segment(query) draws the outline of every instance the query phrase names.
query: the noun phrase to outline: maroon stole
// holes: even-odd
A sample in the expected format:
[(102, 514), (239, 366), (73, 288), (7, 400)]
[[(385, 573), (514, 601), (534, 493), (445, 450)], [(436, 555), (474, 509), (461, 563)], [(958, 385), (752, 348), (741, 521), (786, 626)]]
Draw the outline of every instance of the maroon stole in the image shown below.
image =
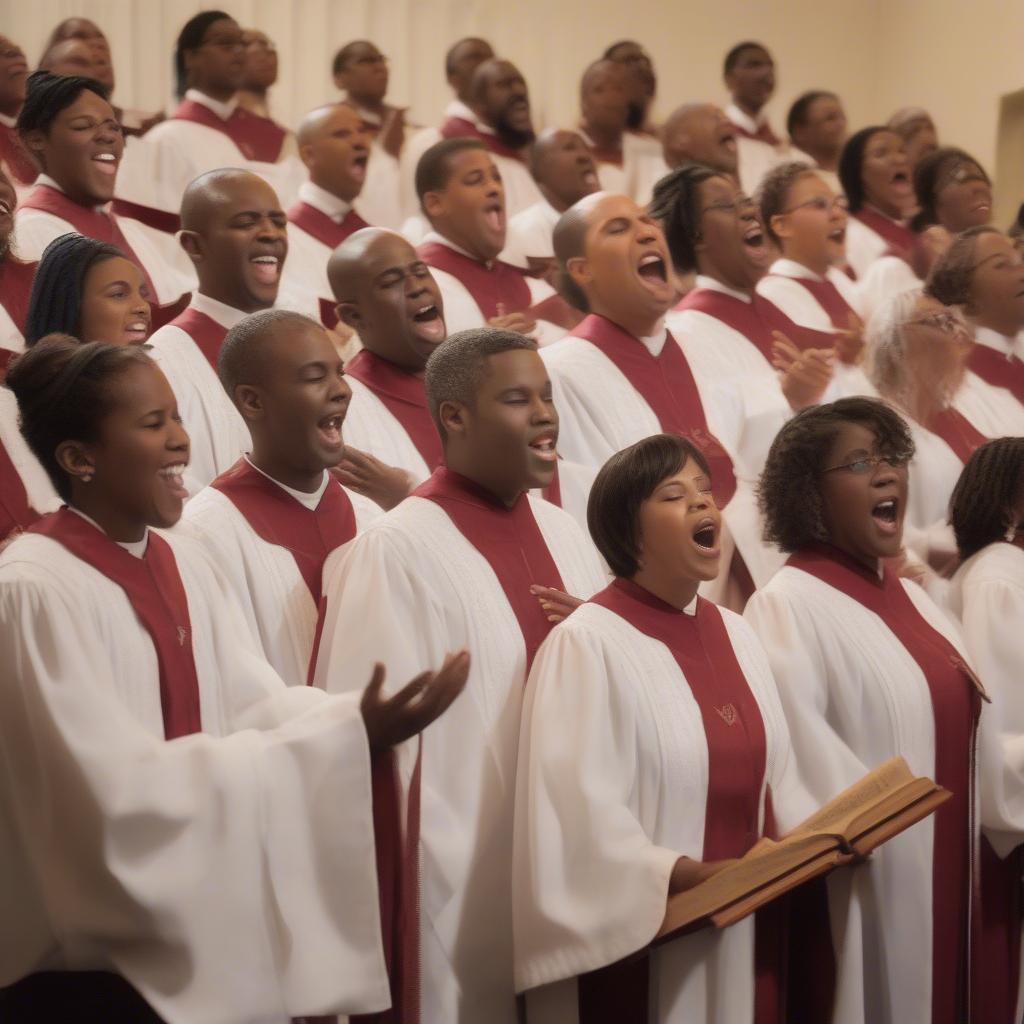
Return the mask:
[(204, 104), (185, 99), (172, 114), (172, 119), (188, 121), (206, 126), (227, 135), (235, 144), (245, 159), (273, 163), (278, 160), (287, 132), (271, 119), (262, 117), (238, 106), (225, 121)]
[(10, 174), (18, 184), (27, 186), (33, 183), (37, 178), (39, 170), (35, 163), (23, 147), (14, 127), (0, 124), (0, 162), (5, 164)]
[(27, 529), (41, 517), (31, 506), (20, 475), (4, 446), (0, 443), (0, 545), (12, 534)]
[(288, 220), (326, 246), (333, 250), (356, 231), (371, 226), (354, 210), (350, 210), (340, 223), (336, 221), (319, 209), (302, 201), (298, 201), (287, 212)]
[(711, 288), (694, 288), (674, 307), (676, 311), (695, 310), (721, 321), (745, 337), (756, 346), (768, 362), (772, 363), (773, 331), (779, 331), (801, 350), (809, 348), (832, 348), (835, 344), (834, 335), (797, 325), (779, 308), (756, 292), (752, 294), (750, 303)]
[(158, 660), (160, 693), (165, 738), (169, 740), (201, 731), (199, 688), (192, 646), (192, 634), (187, 597), (171, 547), (162, 537), (150, 530), (145, 556), (140, 558), (131, 555), (96, 527), (66, 507), (40, 518), (29, 530), (57, 541), (79, 559), (92, 566), (122, 588), (140, 621), (152, 640)]
[(191, 337), (216, 373), (220, 348), (227, 333), (226, 329), (209, 316), (190, 306), (169, 323), (180, 329)]
[(749, 139), (766, 143), (774, 147), (779, 145), (780, 141), (778, 137), (774, 132), (767, 120), (759, 124), (755, 132), (751, 132), (744, 126), (730, 120), (730, 124), (736, 135)]
[(971, 1018), (968, 987), (968, 944), (971, 927), (973, 786), (975, 731), (980, 709), (980, 685), (953, 645), (923, 618), (897, 576), (886, 568), (881, 579), (859, 563), (829, 545), (814, 546), (791, 555), (786, 563), (818, 578), (878, 615), (922, 670), (931, 695), (935, 737), (935, 781), (950, 790), (954, 796), (935, 813), (933, 850), (932, 1021), (936, 1024), (957, 1024)]
[(924, 425), (929, 430), (943, 439), (962, 462), (966, 463), (972, 453), (988, 440), (956, 409), (950, 407), (933, 414)]
[(526, 648), (528, 670), (538, 648), (552, 628), (536, 597), (529, 592), (532, 584), (565, 590), (560, 574), (534, 517), (527, 495), (522, 493), (512, 508), (507, 508), (480, 486), (441, 465), (426, 481), (413, 491), (413, 495), (433, 501), (443, 509), (463, 536), (488, 562), (505, 594), (520, 627)]
[(982, 379), (991, 385), (1008, 390), (1024, 405), (1024, 361), (1015, 355), (1005, 355), (978, 341), (973, 347), (968, 358), (968, 368)]
[(156, 301), (157, 293), (147, 270), (132, 249), (118, 225), (115, 217), (104, 211), (85, 207), (75, 202), (62, 192), (47, 185), (37, 185), (20, 204), (22, 209), (34, 209), (46, 212), (70, 223), (77, 233), (115, 246), (143, 272), (152, 300)]
[(623, 374), (654, 412), (663, 431), (686, 437), (696, 445), (709, 464), (716, 503), (723, 509), (735, 493), (736, 481), (730, 456), (709, 430), (696, 382), (682, 349), (669, 332), (660, 354), (656, 358), (636, 339), (606, 317), (590, 314), (571, 335), (588, 341), (600, 350)]
[(909, 227), (867, 206), (863, 206), (851, 215), (883, 238), (889, 245), (888, 255), (894, 255), (908, 263), (913, 268), (913, 258), (918, 246), (918, 237)]
[(159, 209), (116, 197), (111, 202), (111, 212), (118, 216), (131, 218), (139, 221), (150, 227), (168, 234), (175, 234), (181, 228), (180, 217), (178, 213)]
[(517, 160), (525, 163), (522, 153), (503, 142), (494, 134), (482, 132), (472, 122), (462, 118), (454, 117), (449, 117), (441, 124), (440, 131), (442, 138), (470, 137), (475, 138), (484, 143), (490, 152)]
[(345, 366), (345, 373), (364, 384), (384, 405), (404, 429), (431, 472), (442, 464), (443, 452), (439, 435), (429, 411), (422, 375), (405, 370), (363, 348)]
[(838, 330), (849, 330), (851, 317), (855, 312), (832, 281), (825, 279), (820, 280), (803, 277), (792, 277), (787, 279), (797, 282), (811, 293), (828, 315), (833, 326)]
[[(708, 788), (702, 861), (741, 857), (756, 843), (761, 833), (760, 822), (761, 790), (766, 766), (767, 742), (761, 711), (738, 662), (718, 607), (698, 597), (696, 615), (689, 617), (631, 581), (619, 577), (591, 600), (629, 622), (645, 635), (664, 644), (674, 658), (700, 710), (708, 746)], [(648, 1024), (648, 958), (644, 953), (579, 977), (578, 984), (580, 1024)]]
[(38, 263), (24, 262), (8, 254), (0, 260), (0, 303), (8, 313), (17, 328), (23, 335), (34, 277)]
[(458, 252), (446, 245), (436, 242), (426, 242), (417, 247), (417, 253), (430, 266), (446, 272), (457, 278), (471, 294), (486, 321), (499, 315), (498, 304), (503, 305), (505, 315), (530, 309), (532, 299), (525, 272), (499, 260), (493, 260), (489, 265)]

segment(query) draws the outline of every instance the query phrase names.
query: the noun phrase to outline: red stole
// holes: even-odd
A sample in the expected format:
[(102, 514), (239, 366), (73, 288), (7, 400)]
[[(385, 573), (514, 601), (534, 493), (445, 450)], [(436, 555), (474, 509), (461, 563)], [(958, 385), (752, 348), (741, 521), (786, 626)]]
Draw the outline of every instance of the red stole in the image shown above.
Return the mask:
[(507, 508), (477, 484), (441, 465), (426, 481), (413, 491), (413, 495), (433, 501), (443, 509), (463, 536), (488, 562), (505, 594), (519, 625), (526, 648), (528, 670), (540, 645), (552, 628), (539, 602), (529, 589), (534, 584), (565, 590), (557, 567), (534, 517), (527, 494), (521, 494), (512, 508)]
[(889, 254), (899, 257), (913, 267), (913, 256), (918, 245), (917, 235), (907, 226), (867, 206), (863, 206), (851, 215), (884, 239), (889, 244)]
[(778, 137), (774, 132), (767, 120), (763, 120), (757, 127), (756, 131), (752, 132), (744, 126), (739, 124), (734, 121), (729, 122), (736, 135), (749, 139), (762, 142), (775, 147), (779, 145), (780, 141)]
[(190, 306), (171, 321), (170, 325), (179, 328), (191, 337), (209, 363), (216, 374), (220, 349), (227, 332), (225, 328), (208, 315)]
[(956, 409), (950, 407), (933, 414), (924, 425), (929, 430), (943, 439), (962, 462), (966, 463), (972, 453), (988, 440)]
[(131, 555), (96, 527), (66, 507), (43, 517), (29, 529), (57, 541), (78, 558), (96, 569), (122, 588), (140, 621), (152, 640), (158, 660), (160, 693), (165, 738), (169, 740), (201, 731), (199, 688), (192, 647), (192, 635), (187, 597), (171, 547), (162, 537), (150, 530), (145, 556), (140, 558)]
[(485, 320), (489, 320), (499, 315), (498, 304), (503, 305), (505, 314), (525, 311), (531, 307), (532, 298), (524, 271), (498, 260), (493, 260), (489, 265), (458, 252), (444, 244), (436, 242), (426, 242), (417, 247), (418, 254), (430, 266), (446, 272), (457, 278), (468, 290), (477, 304)]
[(0, 124), (0, 160), (7, 168), (10, 174), (19, 185), (28, 185), (34, 183), (40, 170), (23, 146), (14, 127)]
[(288, 211), (287, 216), (289, 221), (332, 250), (356, 231), (370, 226), (356, 211), (350, 209), (341, 222), (336, 221), (319, 209), (302, 201), (298, 201)]
[[(705, 837), (701, 860), (708, 861), (743, 856), (760, 837), (760, 807), (768, 744), (760, 709), (738, 662), (718, 607), (699, 597), (694, 617), (679, 611), (631, 581), (619, 578), (590, 600), (624, 619), (645, 635), (664, 644), (674, 658), (700, 710), (708, 747), (708, 790), (705, 808)], [(648, 958), (645, 954), (581, 976), (577, 982), (581, 1024), (648, 1024)], [(776, 978), (765, 979), (773, 989)]]
[(143, 272), (152, 302), (157, 301), (157, 293), (147, 270), (130, 246), (117, 223), (116, 218), (106, 211), (89, 208), (75, 202), (62, 192), (47, 185), (37, 185), (20, 204), (21, 208), (44, 211), (70, 223), (77, 233), (115, 246)]
[(0, 260), (0, 303), (7, 312), (18, 329), (23, 335), (33, 281), (38, 263), (23, 262), (9, 254)]
[(204, 104), (185, 99), (172, 114), (172, 119), (184, 120), (203, 125), (227, 135), (235, 144), (245, 159), (273, 163), (278, 160), (287, 132), (271, 119), (262, 117), (237, 106), (228, 119), (224, 120)]
[(443, 452), (439, 435), (429, 411), (422, 376), (403, 369), (363, 348), (345, 365), (345, 373), (364, 384), (384, 405), (404, 429), (431, 472), (442, 464)]
[(606, 317), (591, 314), (574, 330), (572, 336), (588, 341), (600, 350), (623, 374), (654, 412), (663, 431), (685, 437), (693, 442), (703, 454), (710, 467), (716, 504), (723, 509), (735, 493), (736, 481), (730, 456), (709, 430), (696, 382), (682, 349), (669, 332), (658, 357), (653, 356), (642, 343)]
[(118, 216), (134, 219), (150, 227), (168, 234), (176, 234), (181, 226), (179, 213), (162, 210), (116, 197), (111, 202), (111, 212)]
[(833, 326), (838, 330), (850, 330), (851, 317), (855, 312), (832, 281), (825, 279), (813, 279), (801, 276), (787, 278), (798, 283), (810, 292), (827, 314)]
[(5, 447), (0, 443), (0, 544), (12, 534), (27, 529), (41, 517), (30, 505), (21, 477)]
[(1007, 389), (1024, 405), (1024, 361), (1015, 355), (1006, 355), (978, 341), (973, 347), (968, 358), (968, 368), (986, 382), (994, 386)]
[(936, 1024), (955, 1024), (968, 1019), (968, 943), (971, 923), (974, 755), (975, 731), (981, 705), (977, 680), (952, 644), (926, 621), (914, 605), (898, 577), (886, 568), (881, 579), (844, 553), (823, 544), (790, 555), (787, 564), (807, 572), (851, 598), (879, 616), (922, 670), (931, 695), (935, 737), (935, 781), (953, 792), (953, 797), (935, 813), (933, 850), (932, 1021)]
[(494, 134), (481, 131), (473, 122), (459, 117), (448, 117), (439, 128), (442, 138), (470, 137), (478, 139), (485, 144), (489, 151), (494, 154), (525, 162), (521, 152), (504, 143)]

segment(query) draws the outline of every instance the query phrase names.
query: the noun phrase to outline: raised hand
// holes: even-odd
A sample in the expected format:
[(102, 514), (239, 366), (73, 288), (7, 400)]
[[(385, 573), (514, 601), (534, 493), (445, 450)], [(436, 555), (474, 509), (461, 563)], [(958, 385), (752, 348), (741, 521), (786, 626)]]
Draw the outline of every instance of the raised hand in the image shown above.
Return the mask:
[(494, 328), (506, 330), (521, 334), (530, 337), (536, 329), (536, 321), (524, 312), (506, 314), (503, 303), (498, 303), (498, 315), (489, 319), (488, 325)]
[(413, 488), (413, 482), (406, 471), (386, 464), (369, 454), (346, 445), (343, 459), (332, 471), (343, 485), (369, 498), (387, 512), (406, 497)]
[(856, 365), (861, 361), (864, 345), (864, 322), (852, 310), (849, 315), (847, 329), (836, 331), (837, 346), (836, 347), (838, 356), (841, 362), (848, 365)]
[(781, 373), (781, 388), (791, 407), (796, 411), (819, 403), (834, 373), (835, 349), (799, 349), (781, 332), (775, 331), (773, 335), (773, 354), (772, 363)]

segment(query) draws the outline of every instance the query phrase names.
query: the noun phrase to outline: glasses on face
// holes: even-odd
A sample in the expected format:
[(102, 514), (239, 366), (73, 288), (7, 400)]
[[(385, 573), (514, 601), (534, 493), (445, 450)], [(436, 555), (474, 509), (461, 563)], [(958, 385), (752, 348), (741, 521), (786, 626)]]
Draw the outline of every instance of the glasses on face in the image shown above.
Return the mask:
[(753, 199), (745, 195), (741, 195), (732, 200), (722, 200), (711, 203), (700, 211), (702, 216), (708, 212), (717, 211), (730, 212), (738, 216), (755, 210), (755, 204)]
[(849, 202), (846, 196), (836, 196), (830, 199), (823, 196), (818, 196), (797, 204), (782, 212), (788, 214), (804, 208), (811, 209), (823, 213), (829, 213), (834, 209), (845, 212), (849, 211)]
[(940, 311), (917, 318), (905, 321), (903, 326), (920, 326), (933, 328), (947, 334), (955, 335), (966, 331), (966, 326), (963, 320), (955, 314), (948, 311)]
[(978, 166), (971, 164), (960, 164), (955, 166), (943, 175), (936, 188), (936, 191), (951, 185), (959, 185), (977, 182), (989, 184), (988, 179)]
[(861, 476), (874, 473), (883, 462), (893, 469), (900, 469), (907, 465), (911, 457), (911, 453), (894, 453), (886, 455), (880, 454), (861, 457), (850, 462), (823, 469), (821, 473), (825, 473), (842, 470)]

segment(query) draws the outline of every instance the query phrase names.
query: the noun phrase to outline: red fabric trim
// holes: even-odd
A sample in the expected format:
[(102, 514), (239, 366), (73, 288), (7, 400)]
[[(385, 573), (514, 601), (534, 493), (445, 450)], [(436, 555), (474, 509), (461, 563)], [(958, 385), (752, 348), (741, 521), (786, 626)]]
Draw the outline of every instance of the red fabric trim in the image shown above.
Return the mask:
[(134, 219), (150, 227), (168, 234), (176, 234), (181, 227), (179, 213), (162, 210), (116, 197), (111, 202), (111, 212), (118, 216)]
[(1020, 1024), (1015, 1019), (1019, 983), (1021, 932), (1024, 915), (1022, 895), (1022, 875), (1024, 871), (1024, 847), (1018, 846), (1006, 859), (1000, 859), (986, 837), (982, 834), (980, 861), (982, 912), (983, 929), (979, 959), (981, 966), (980, 976), (976, 980), (980, 1009), (979, 1021), (985, 1024)]
[(482, 141), (489, 151), (496, 155), (504, 156), (525, 163), (525, 159), (521, 151), (513, 148), (504, 143), (495, 135), (480, 131), (471, 121), (456, 117), (450, 117), (443, 122), (440, 129), (441, 138), (471, 137)]
[(273, 120), (260, 116), (237, 106), (226, 122), (205, 105), (184, 99), (171, 116), (175, 120), (184, 120), (203, 125), (226, 135), (232, 140), (246, 159), (271, 163), (278, 161), (287, 132)]
[(190, 307), (185, 310), (169, 324), (180, 329), (190, 336), (216, 373), (220, 349), (228, 330), (208, 315)]
[(971, 350), (968, 359), (968, 368), (986, 382), (994, 386), (1008, 390), (1024, 405), (1024, 361), (1014, 355), (1005, 355), (982, 343), (976, 343)]
[(355, 232), (370, 225), (354, 210), (350, 210), (340, 222), (334, 220), (322, 211), (304, 202), (298, 201), (288, 210), (287, 215), (289, 221), (324, 245), (333, 250)]
[(530, 309), (532, 298), (523, 270), (497, 260), (488, 265), (457, 252), (446, 245), (434, 242), (426, 242), (417, 247), (417, 252), (428, 265), (453, 275), (465, 286), (476, 302), (485, 320), (489, 320), (499, 315), (498, 307), (499, 302), (503, 307), (505, 315)]
[(5, 447), (0, 443), (0, 543), (11, 535), (29, 528), (40, 518), (40, 514), (31, 507), (23, 482)]
[(850, 317), (856, 314), (835, 285), (829, 280), (815, 280), (803, 277), (791, 277), (787, 279), (795, 281), (809, 291), (828, 315), (833, 326), (838, 330), (848, 330), (850, 326)]
[(988, 440), (958, 411), (951, 407), (935, 413), (930, 417), (925, 425), (930, 431), (943, 439), (950, 447), (961, 461), (965, 463), (973, 452)]
[(913, 256), (918, 245), (918, 237), (909, 227), (892, 219), (869, 207), (863, 207), (851, 215), (888, 242), (890, 254), (902, 259), (914, 268)]
[(8, 313), (17, 328), (23, 335), (35, 272), (39, 264), (30, 262), (24, 262), (9, 255), (0, 261), (0, 303)]
[(7, 125), (0, 125), (0, 160), (6, 167), (11, 176), (18, 185), (30, 185), (36, 180), (39, 170), (33, 159), (23, 146), (15, 128)]

